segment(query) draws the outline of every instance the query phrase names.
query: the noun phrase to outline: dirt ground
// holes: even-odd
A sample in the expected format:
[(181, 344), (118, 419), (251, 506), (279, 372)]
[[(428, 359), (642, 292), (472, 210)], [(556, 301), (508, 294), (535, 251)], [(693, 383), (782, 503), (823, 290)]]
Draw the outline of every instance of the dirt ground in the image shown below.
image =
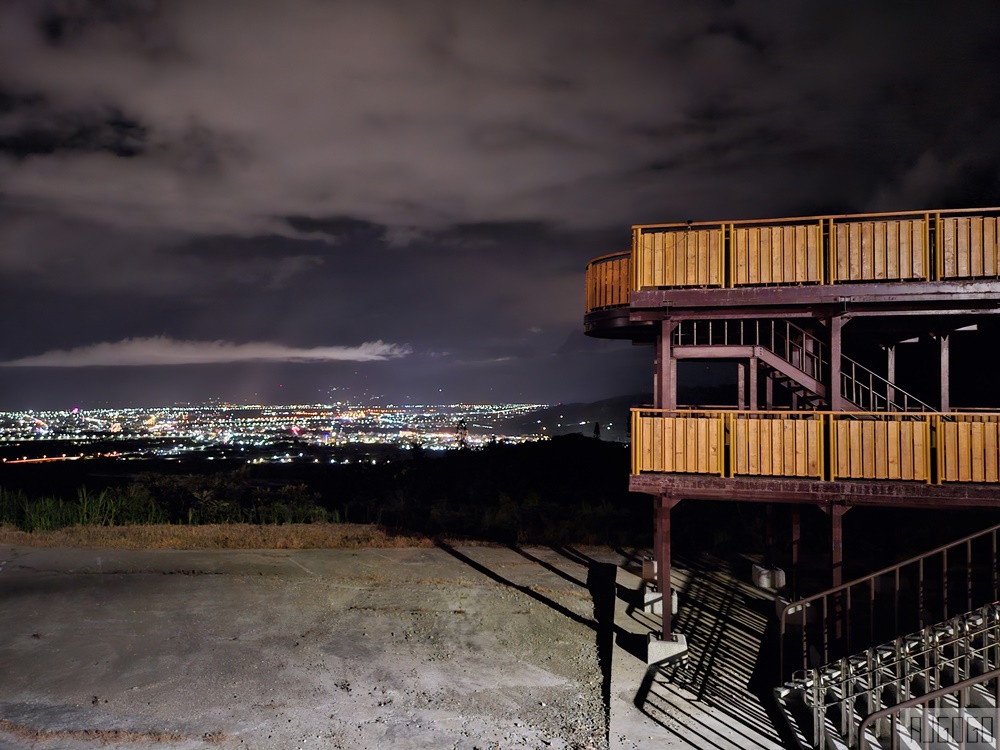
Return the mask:
[(484, 547), (275, 551), (101, 551), (0, 546), (0, 748), (281, 748), (607, 748), (607, 669), (602, 666), (592, 593), (616, 560), (612, 552)]

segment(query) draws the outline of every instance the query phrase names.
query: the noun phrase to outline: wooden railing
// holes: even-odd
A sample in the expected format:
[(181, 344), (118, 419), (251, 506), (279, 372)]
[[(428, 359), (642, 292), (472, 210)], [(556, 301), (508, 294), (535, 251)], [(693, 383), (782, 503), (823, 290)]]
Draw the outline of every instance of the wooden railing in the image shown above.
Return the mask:
[(588, 313), (597, 310), (621, 306), (629, 304), (630, 288), (630, 252), (620, 252), (603, 256), (592, 261), (588, 264), (586, 272), (586, 309)]
[(837, 412), (804, 411), (662, 410), (640, 407), (632, 410), (632, 473), (692, 473), (728, 476), (810, 477), (822, 481), (857, 480), (881, 480), (938, 483), (949, 482), (1000, 483), (1000, 424), (995, 413)]
[(705, 222), (632, 226), (632, 252), (595, 259), (588, 267), (587, 311), (628, 304), (628, 289), (713, 287), (918, 281), (936, 281), (1000, 277), (1000, 208), (923, 212), (818, 216), (732, 222)]

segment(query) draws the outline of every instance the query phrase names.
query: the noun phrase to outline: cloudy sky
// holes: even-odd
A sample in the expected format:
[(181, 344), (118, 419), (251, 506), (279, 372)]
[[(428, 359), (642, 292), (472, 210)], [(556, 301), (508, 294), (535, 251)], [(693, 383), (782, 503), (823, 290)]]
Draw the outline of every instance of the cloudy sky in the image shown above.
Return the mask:
[(875, 2), (600, 0), (238, 0), (0, 0), (0, 409), (168, 403), (219, 398), (241, 402), (313, 402), (375, 394), (396, 401), (584, 401), (652, 388), (649, 350), (587, 338), (582, 333), (584, 267), (590, 258), (627, 247), (632, 223), (1000, 204), (1000, 99), (996, 93), (1000, 23), (995, 1), (949, 3)]

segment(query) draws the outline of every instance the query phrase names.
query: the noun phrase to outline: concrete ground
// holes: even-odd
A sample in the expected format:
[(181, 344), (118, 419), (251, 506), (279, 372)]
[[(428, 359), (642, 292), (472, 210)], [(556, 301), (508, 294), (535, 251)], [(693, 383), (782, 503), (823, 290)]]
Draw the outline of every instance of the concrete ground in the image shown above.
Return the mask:
[(753, 592), (724, 571), (691, 569), (677, 576), (683, 590), (677, 624), (692, 645), (688, 661), (665, 670), (645, 671), (645, 638), (657, 621), (630, 606), (639, 583), (616, 554), (559, 549), (456, 548), (214, 552), (65, 550), (1, 547), (0, 552), (0, 748), (50, 750), (69, 748), (513, 748), (621, 748), (706, 747), (780, 747), (766, 713), (748, 688), (764, 626)]

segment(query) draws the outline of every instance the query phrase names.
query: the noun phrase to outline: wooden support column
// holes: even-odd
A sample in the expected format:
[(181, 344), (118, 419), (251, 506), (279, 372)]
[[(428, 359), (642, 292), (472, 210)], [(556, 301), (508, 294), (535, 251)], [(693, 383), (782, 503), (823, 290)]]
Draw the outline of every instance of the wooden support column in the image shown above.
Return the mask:
[(656, 524), (657, 528), (657, 541), (655, 555), (657, 566), (657, 586), (661, 597), (662, 609), (662, 630), (661, 639), (669, 642), (672, 638), (672, 601), (671, 578), (671, 509), (678, 502), (672, 495), (659, 495)]
[(845, 401), (841, 394), (842, 330), (844, 320), (842, 316), (833, 316), (830, 320), (830, 381), (827, 387), (828, 400), (832, 411), (843, 411), (845, 407)]
[(800, 510), (798, 505), (790, 506), (791, 536), (791, 600), (795, 601), (798, 597), (798, 570), (800, 541), (801, 537)]
[(831, 521), (831, 578), (833, 587), (840, 586), (843, 581), (843, 538), (842, 519), (844, 514), (849, 510), (848, 506), (832, 503), (829, 508), (829, 513)]
[(894, 403), (895, 391), (894, 386), (896, 379), (896, 344), (886, 347), (887, 359), (887, 380), (889, 384), (887, 387), (887, 409), (889, 408), (888, 404)]
[(676, 409), (676, 360), (672, 354), (672, 333), (676, 326), (676, 322), (666, 319), (661, 322), (660, 334), (657, 339), (654, 384), (654, 408), (672, 410)]
[(741, 360), (737, 365), (737, 381), (738, 401), (737, 408), (741, 411), (746, 408), (746, 396), (745, 392), (746, 384), (746, 367)]
[(947, 333), (939, 335), (940, 353), (940, 412), (950, 412), (950, 337)]
[(749, 367), (749, 392), (748, 397), (749, 409), (752, 411), (757, 411), (759, 407), (759, 397), (758, 382), (759, 362), (757, 357), (751, 357)]
[(773, 394), (774, 378), (770, 373), (766, 378), (765, 383), (765, 407), (767, 411), (773, 410)]

